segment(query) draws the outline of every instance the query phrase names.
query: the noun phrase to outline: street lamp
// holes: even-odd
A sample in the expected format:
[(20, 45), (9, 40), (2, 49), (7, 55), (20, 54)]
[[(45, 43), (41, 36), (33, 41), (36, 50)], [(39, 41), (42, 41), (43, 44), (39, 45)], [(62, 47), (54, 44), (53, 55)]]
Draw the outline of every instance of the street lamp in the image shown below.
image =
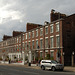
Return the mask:
[(74, 66), (74, 50), (72, 53), (72, 66)]
[(74, 55), (74, 51), (73, 50), (72, 55)]
[(63, 62), (62, 62), (64, 66), (64, 58), (65, 53), (63, 51), (63, 53), (62, 56), (63, 54), (62, 60)]
[(65, 55), (64, 51), (63, 53), (63, 57)]

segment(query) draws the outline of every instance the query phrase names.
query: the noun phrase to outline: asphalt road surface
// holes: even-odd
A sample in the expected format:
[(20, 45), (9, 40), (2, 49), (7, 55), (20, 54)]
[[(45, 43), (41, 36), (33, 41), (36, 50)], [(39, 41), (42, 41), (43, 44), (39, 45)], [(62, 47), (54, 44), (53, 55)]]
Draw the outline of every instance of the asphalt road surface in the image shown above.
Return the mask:
[(44, 71), (45, 70), (40, 70), (36, 69), (28, 68), (17, 66), (10, 66), (4, 65), (0, 65), (0, 75), (75, 75), (75, 73), (74, 72), (70, 72), (58, 71), (53, 72), (53, 71), (46, 70)]

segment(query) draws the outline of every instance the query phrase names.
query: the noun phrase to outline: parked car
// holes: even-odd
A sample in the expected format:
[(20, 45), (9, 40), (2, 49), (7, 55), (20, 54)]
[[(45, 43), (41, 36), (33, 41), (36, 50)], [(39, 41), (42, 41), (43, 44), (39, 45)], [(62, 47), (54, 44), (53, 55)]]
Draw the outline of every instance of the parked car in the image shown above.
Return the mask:
[(42, 70), (49, 69), (54, 70), (52, 71), (59, 70), (63, 71), (64, 67), (64, 65), (57, 62), (58, 61), (50, 60), (41, 60), (40, 65)]

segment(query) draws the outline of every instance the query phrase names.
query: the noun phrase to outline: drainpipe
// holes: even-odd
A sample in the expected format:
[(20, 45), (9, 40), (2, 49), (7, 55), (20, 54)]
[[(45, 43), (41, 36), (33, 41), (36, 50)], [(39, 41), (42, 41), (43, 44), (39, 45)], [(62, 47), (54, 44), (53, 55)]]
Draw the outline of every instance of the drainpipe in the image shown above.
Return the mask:
[(43, 32), (44, 30), (43, 36), (43, 40), (44, 50), (43, 53), (44, 51), (43, 57), (45, 60), (45, 27), (44, 25), (44, 29)]

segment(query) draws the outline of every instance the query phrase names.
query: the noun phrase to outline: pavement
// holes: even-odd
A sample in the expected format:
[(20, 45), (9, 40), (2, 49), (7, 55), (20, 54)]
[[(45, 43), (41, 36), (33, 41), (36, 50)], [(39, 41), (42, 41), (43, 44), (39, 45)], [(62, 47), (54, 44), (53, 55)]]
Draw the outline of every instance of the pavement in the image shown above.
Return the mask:
[(75, 67), (67, 66), (65, 66), (64, 69), (64, 71), (68, 71), (75, 72)]
[[(0, 65), (6, 65), (11, 66), (15, 66), (19, 67), (17, 66), (22, 67), (35, 69), (42, 69), (38, 66), (28, 66), (28, 64), (22, 65), (10, 64), (1, 64), (0, 62)], [(67, 66), (65, 66), (64, 69), (65, 72), (75, 72), (75, 67)]]

